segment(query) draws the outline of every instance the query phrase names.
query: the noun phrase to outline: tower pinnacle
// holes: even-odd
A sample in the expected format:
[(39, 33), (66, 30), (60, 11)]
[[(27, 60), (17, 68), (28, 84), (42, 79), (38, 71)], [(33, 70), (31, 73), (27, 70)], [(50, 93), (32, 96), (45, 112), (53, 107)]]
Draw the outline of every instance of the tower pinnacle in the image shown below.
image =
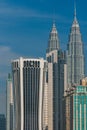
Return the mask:
[(76, 9), (76, 0), (74, 3), (74, 20), (72, 26), (73, 27), (79, 27), (79, 24), (77, 18), (76, 14), (77, 16)]
[(74, 18), (76, 21), (76, 2), (75, 0), (74, 7)]

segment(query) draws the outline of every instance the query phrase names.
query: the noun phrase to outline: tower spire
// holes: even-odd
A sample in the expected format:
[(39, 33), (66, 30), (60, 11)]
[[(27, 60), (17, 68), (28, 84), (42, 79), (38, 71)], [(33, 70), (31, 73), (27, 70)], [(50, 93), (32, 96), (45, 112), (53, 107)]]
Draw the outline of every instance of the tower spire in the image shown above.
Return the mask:
[(75, 0), (74, 5), (74, 18), (76, 21), (76, 0)]
[(74, 20), (72, 26), (73, 27), (79, 27), (79, 24), (77, 20), (77, 16), (75, 15), (77, 15), (76, 10), (76, 0), (74, 0)]
[(53, 11), (53, 25), (55, 25), (55, 8)]

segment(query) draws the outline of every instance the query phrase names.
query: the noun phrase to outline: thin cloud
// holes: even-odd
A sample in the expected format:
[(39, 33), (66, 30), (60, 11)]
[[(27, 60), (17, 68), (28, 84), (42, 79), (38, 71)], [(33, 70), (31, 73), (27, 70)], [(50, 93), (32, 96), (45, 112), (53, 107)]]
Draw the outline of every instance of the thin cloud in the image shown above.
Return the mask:
[(11, 51), (13, 50), (9, 47), (7, 46), (0, 46), (0, 78), (0, 82), (3, 82), (1, 80), (6, 79), (8, 73), (9, 73), (11, 66), (11, 60), (15, 58), (19, 57), (19, 55)]
[(6, 46), (0, 46), (0, 62), (1, 60), (0, 65), (8, 65), (8, 61), (9, 63), (11, 59), (18, 56), (17, 55), (17, 54), (13, 52), (12, 51), (10, 47)]
[(40, 18), (38, 17), (43, 18), (41, 17), (46, 17), (50, 18), (52, 16), (45, 14), (47, 15), (43, 14), (44, 15), (40, 14), (41, 13), (35, 10), (21, 7), (8, 5), (9, 4), (2, 3), (4, 4), (0, 4), (0, 15), (3, 16), (3, 15), (6, 16), (10, 17), (8, 16), (15, 17), (36, 17)]
[[(39, 11), (31, 9), (21, 7), (9, 5), (9, 4), (2, 3), (1, 5), (0, 3), (0, 17), (3, 18), (7, 18), (5, 17), (12, 18), (40, 18), (49, 19), (53, 19), (53, 14), (47, 14), (49, 13), (45, 14)], [(68, 20), (67, 19), (65, 16), (58, 15), (60, 14), (55, 14), (55, 19), (61, 21), (66, 22), (66, 23), (70, 21)]]

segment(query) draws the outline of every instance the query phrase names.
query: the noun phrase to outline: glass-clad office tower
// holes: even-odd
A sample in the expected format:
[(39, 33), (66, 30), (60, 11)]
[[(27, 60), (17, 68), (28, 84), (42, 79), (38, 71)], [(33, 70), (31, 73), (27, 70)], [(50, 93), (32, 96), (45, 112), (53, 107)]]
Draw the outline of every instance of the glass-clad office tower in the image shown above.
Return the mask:
[(77, 87), (76, 85), (73, 92), (71, 88), (71, 91), (67, 90), (67, 94), (64, 98), (66, 108), (65, 106), (65, 115), (64, 117), (65, 121), (64, 130), (87, 130), (87, 86), (79, 85)]
[(73, 104), (74, 108), (73, 108), (74, 110), (73, 113), (74, 111), (73, 116), (73, 120), (74, 118), (73, 123), (73, 130), (86, 130), (87, 128), (87, 86), (77, 86), (76, 89), (76, 93), (73, 97)]
[(68, 50), (67, 57), (68, 73), (68, 83), (70, 87), (72, 83), (76, 83), (79, 84), (81, 79), (84, 77), (84, 57), (83, 46), (82, 37), (80, 31), (80, 27), (76, 17), (76, 10), (75, 8), (74, 20), (70, 31), (68, 44), (67, 49)]
[(15, 124), (15, 130), (42, 130), (43, 111), (43, 99), (44, 91), (43, 93), (45, 83), (44, 82), (44, 69), (46, 66), (46, 62), (43, 58), (39, 59), (29, 59), (27, 58), (25, 59), (21, 57), (21, 58), (12, 61), (12, 71), (13, 79), (14, 97), (14, 106)]

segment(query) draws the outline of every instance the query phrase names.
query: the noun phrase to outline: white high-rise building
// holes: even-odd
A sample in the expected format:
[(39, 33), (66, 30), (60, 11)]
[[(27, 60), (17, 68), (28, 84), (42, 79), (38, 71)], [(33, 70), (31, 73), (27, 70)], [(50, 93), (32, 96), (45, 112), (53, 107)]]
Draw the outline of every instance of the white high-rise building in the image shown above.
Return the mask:
[[(46, 103), (46, 99), (43, 101), (44, 97), (44, 88), (45, 90), (48, 88), (44, 87), (46, 85), (45, 82), (46, 81), (44, 76), (46, 76), (46, 70), (45, 68), (47, 63), (46, 62), (43, 58), (38, 59), (22, 58), (22, 57), (20, 58), (12, 61), (12, 73), (13, 79), (14, 97), (14, 106), (15, 124), (15, 130), (42, 130), (43, 125), (43, 123), (45, 128), (46, 121), (45, 123), (44, 120), (45, 117), (46, 119), (46, 115), (44, 118), (43, 114), (43, 108), (44, 104), (42, 103), (45, 101)], [(45, 107), (44, 110), (46, 110)]]
[(14, 116), (13, 111), (13, 92), (12, 79), (11, 74), (8, 74), (8, 77), (6, 87), (6, 130), (13, 130), (13, 114)]

